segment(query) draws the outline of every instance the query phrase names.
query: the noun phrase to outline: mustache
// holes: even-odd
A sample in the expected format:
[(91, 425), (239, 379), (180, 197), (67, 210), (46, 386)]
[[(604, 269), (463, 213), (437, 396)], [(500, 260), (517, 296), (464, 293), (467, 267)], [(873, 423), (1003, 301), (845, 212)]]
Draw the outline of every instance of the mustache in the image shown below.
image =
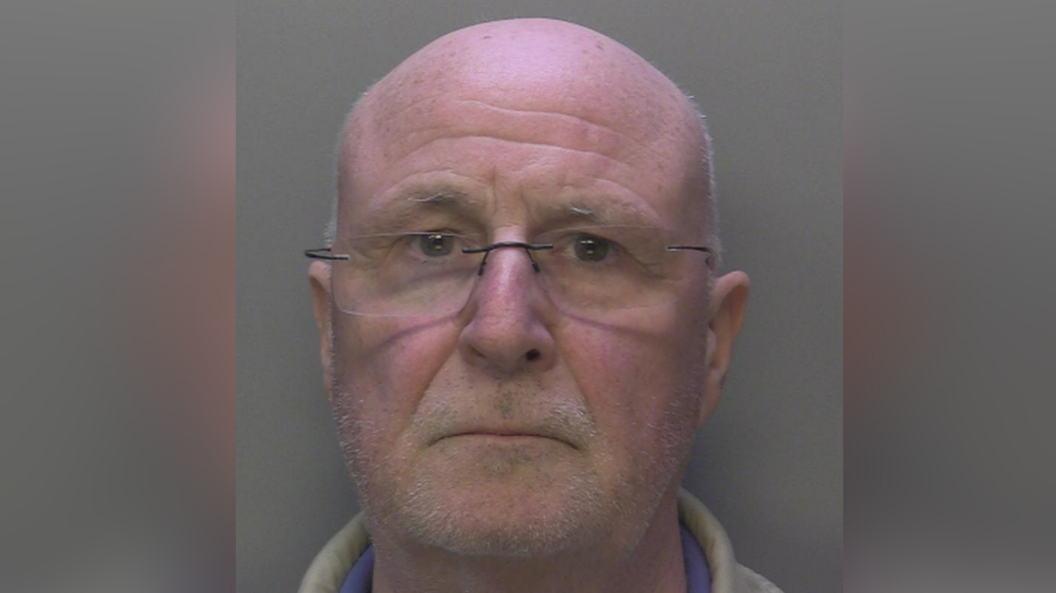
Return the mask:
[(427, 392), (416, 411), (413, 422), (417, 433), (423, 436), (423, 441), (430, 445), (449, 437), (473, 433), (487, 433), (503, 435), (529, 435), (546, 437), (563, 442), (577, 449), (582, 448), (598, 434), (593, 416), (578, 397), (540, 397), (539, 390), (519, 389), (504, 389), (497, 393), (468, 396), (464, 394), (453, 395)]

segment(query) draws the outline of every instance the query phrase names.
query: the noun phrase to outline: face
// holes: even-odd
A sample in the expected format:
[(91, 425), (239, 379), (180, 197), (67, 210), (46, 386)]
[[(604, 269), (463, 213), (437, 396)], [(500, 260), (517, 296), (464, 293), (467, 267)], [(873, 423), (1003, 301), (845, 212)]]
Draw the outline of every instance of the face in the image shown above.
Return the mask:
[[(318, 263), (311, 269), (329, 391), (344, 449), (374, 533), (459, 553), (533, 556), (579, 546), (630, 546), (641, 538), (659, 502), (679, 482), (695, 427), (712, 406), (721, 378), (712, 387), (715, 336), (709, 325), (707, 267), (673, 286), (678, 298), (665, 304), (604, 315), (581, 315), (560, 306), (544, 293), (523, 249), (493, 251), (464, 308), (443, 316), (374, 317), (343, 314), (332, 306), (329, 267)], [(665, 133), (665, 125), (628, 116), (625, 106), (567, 96), (554, 98), (553, 85), (526, 83), (516, 92), (489, 93), (490, 84), (434, 82), (433, 89), (407, 97), (374, 93), (387, 106), (356, 124), (360, 141), (345, 184), (339, 237), (398, 227), (407, 231), (453, 230), (483, 234), (491, 241), (525, 241), (565, 223), (569, 213), (589, 211), (599, 216), (591, 224), (639, 224), (670, 228), (693, 243), (703, 241), (703, 194), (696, 195), (693, 139)], [(460, 197), (433, 203), (419, 198), (438, 194)]]

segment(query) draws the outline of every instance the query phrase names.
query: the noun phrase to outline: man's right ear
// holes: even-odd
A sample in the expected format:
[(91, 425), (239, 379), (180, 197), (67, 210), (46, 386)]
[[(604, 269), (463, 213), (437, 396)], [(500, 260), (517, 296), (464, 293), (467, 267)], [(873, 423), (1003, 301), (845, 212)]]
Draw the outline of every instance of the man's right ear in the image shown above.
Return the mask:
[(311, 264), (308, 273), (312, 292), (313, 306), (320, 343), (320, 354), (324, 377), (324, 386), (327, 397), (331, 397), (332, 378), (331, 373), (331, 315), (330, 310), (331, 296), (330, 292), (331, 284), (330, 280), (331, 268), (326, 262), (316, 261)]

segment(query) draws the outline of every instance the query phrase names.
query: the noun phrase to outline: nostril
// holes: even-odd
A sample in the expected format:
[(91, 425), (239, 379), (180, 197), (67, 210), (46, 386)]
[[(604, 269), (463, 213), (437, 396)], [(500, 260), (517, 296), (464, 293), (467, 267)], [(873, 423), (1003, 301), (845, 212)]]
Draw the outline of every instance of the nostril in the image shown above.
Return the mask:
[(527, 361), (533, 361), (537, 360), (541, 357), (541, 353), (536, 349), (531, 349), (526, 355)]

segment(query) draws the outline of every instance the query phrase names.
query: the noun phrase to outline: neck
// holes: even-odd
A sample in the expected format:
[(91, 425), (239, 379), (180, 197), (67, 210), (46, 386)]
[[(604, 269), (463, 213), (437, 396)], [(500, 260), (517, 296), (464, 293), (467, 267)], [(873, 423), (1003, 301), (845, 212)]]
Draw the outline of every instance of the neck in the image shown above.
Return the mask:
[(481, 591), (501, 593), (554, 593), (572, 591), (583, 593), (686, 593), (684, 564), (675, 497), (665, 496), (644, 535), (632, 550), (615, 550), (605, 542), (599, 542), (587, 549), (568, 550), (541, 558), (468, 557), (441, 550), (399, 545), (382, 536), (374, 538), (375, 558), (373, 589), (376, 593), (467, 593)]

